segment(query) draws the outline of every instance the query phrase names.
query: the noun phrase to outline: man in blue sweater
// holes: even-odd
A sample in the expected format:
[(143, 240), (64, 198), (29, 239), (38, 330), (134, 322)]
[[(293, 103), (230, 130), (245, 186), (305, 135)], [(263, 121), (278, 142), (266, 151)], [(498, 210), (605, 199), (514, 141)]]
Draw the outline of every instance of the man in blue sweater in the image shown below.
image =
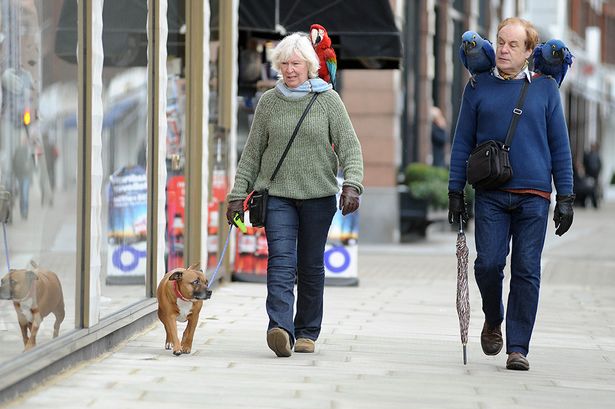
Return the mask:
[(514, 370), (529, 370), (527, 356), (538, 305), (540, 278), (540, 261), (546, 233), (553, 181), (557, 193), (554, 217), (557, 235), (562, 235), (571, 227), (573, 216), (573, 178), (571, 154), (567, 129), (556, 81), (550, 77), (535, 74), (528, 69), (528, 59), (538, 41), (537, 31), (530, 22), (517, 18), (509, 18), (499, 24), (497, 34), (496, 67), (490, 72), (477, 75), (475, 87), (466, 86), (451, 151), (449, 186), (449, 222), (468, 221), (463, 191), (466, 181), (466, 163), (472, 148), (489, 139), (504, 141), (523, 83), (529, 82), (526, 97), (510, 149), (510, 159), (513, 170), (513, 178), (494, 190), (477, 190), (475, 197), (475, 238), (477, 257), (474, 267), (476, 280), (480, 290), (485, 321), (481, 335), (481, 346), (486, 355), (497, 355), (503, 347), (501, 325), (504, 319), (503, 290), (504, 268), (512, 241), (510, 289), (506, 311), (506, 368)]

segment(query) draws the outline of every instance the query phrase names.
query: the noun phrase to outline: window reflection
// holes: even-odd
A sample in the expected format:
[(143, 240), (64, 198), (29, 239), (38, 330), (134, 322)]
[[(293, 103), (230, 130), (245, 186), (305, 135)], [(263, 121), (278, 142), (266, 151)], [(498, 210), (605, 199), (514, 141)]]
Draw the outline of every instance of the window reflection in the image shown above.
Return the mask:
[(186, 267), (184, 260), (184, 236), (185, 214), (185, 132), (185, 118), (186, 96), (185, 79), (180, 76), (182, 69), (181, 65), (183, 61), (170, 55), (168, 67), (167, 108), (166, 114), (167, 120), (166, 159), (167, 182), (166, 189), (167, 197), (166, 216), (167, 220), (166, 243), (166, 260), (167, 272), (177, 267)]
[(146, 153), (147, 149), (147, 60), (140, 57), (147, 45), (146, 32), (146, 7), (138, 7), (134, 2), (126, 2), (121, 8), (124, 13), (119, 13), (114, 4), (105, 2), (103, 10), (103, 46), (105, 57), (103, 72), (103, 125), (102, 129), (103, 197), (102, 226), (105, 239), (102, 249), (102, 262), (100, 316), (103, 317), (145, 298), (147, 199)]
[(187, 267), (184, 258), (185, 197), (186, 191), (185, 169), (186, 159), (186, 114), (185, 41), (186, 37), (185, 8), (185, 0), (169, 0), (167, 14), (169, 33), (167, 44), (167, 76), (168, 74), (166, 115), (167, 121), (166, 152), (166, 214), (165, 249), (165, 265), (168, 271), (178, 267)]
[(36, 346), (74, 330), (76, 253), (76, 156), (77, 66), (61, 61), (54, 53), (54, 41), (62, 2), (58, 0), (0, 0), (0, 223), (0, 274), (2, 278), (0, 292), (0, 363)]

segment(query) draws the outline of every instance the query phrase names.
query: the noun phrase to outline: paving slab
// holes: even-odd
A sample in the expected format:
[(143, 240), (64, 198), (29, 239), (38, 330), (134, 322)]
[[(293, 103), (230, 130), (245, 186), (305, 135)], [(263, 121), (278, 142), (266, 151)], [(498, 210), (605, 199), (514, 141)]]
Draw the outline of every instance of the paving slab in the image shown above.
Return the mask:
[[(505, 370), (506, 355), (487, 357), (481, 352), (479, 336), (483, 321), (478, 290), (470, 272), (471, 316), (467, 365), (462, 365), (458, 321), (455, 308), (456, 262), (454, 251), (456, 233), (445, 229), (429, 231), (425, 242), (392, 246), (359, 246), (359, 287), (327, 287), (325, 293), (325, 318), (315, 354), (295, 354), (289, 358), (276, 358), (266, 345), (265, 286), (253, 283), (229, 283), (218, 288), (201, 313), (192, 353), (176, 357), (163, 348), (164, 330), (159, 322), (99, 358), (82, 363), (5, 406), (14, 409), (38, 407), (87, 408), (227, 408), (358, 409), (367, 408), (544, 409), (615, 408), (615, 271), (615, 203), (607, 202), (600, 210), (578, 209), (571, 231), (562, 237), (555, 236), (550, 225), (544, 253), (541, 298), (530, 354), (531, 370), (525, 373)], [(471, 265), (475, 256), (472, 234), (468, 232)]]

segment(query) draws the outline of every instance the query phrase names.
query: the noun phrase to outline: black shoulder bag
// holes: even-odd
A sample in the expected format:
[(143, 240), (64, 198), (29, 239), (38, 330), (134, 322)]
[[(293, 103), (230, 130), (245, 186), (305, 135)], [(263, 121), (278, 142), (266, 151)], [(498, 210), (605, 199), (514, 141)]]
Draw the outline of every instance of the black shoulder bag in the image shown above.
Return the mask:
[(299, 120), (287, 145), (274, 171), (271, 176), (268, 186), (264, 189), (257, 191), (253, 191), (248, 197), (248, 208), (250, 216), (250, 223), (255, 227), (264, 227), (266, 221), (266, 217), (268, 196), (268, 189), (274, 179), (282, 164), (290, 148), (303, 121), (318, 95), (318, 93), (314, 93), (314, 95), (308, 104)]
[(486, 190), (497, 188), (512, 178), (513, 170), (509, 158), (509, 153), (512, 140), (519, 119), (522, 113), (522, 108), (529, 82), (524, 81), (521, 91), (519, 99), (516, 106), (513, 110), (513, 117), (510, 124), (506, 138), (504, 143), (496, 140), (488, 140), (475, 147), (470, 154), (467, 163), (467, 179), (474, 189)]

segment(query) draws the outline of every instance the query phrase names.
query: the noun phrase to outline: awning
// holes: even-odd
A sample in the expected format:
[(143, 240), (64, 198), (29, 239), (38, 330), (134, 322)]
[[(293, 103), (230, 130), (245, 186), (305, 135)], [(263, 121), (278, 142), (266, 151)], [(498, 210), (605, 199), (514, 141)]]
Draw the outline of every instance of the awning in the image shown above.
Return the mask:
[[(147, 17), (147, 0), (105, 0), (103, 7), (103, 34), (104, 66), (147, 66), (147, 33), (146, 29)], [(61, 58), (71, 63), (76, 63), (77, 39), (77, 25), (78, 17), (77, 0), (65, 0), (63, 4), (56, 33), (55, 46), (55, 53)], [(167, 51), (169, 55), (181, 55), (184, 48), (184, 35), (180, 34), (180, 29), (185, 23), (185, 0), (169, 0), (168, 5), (168, 34)]]
[[(389, 0), (239, 0), (239, 29), (244, 35), (267, 39), (281, 39), (285, 34), (297, 31), (307, 32), (312, 23), (322, 24), (328, 31), (338, 58), (338, 68), (399, 68), (402, 53), (401, 34), (396, 26)], [(103, 44), (105, 55), (104, 66), (145, 66), (147, 61), (147, 35), (146, 30), (147, 0), (105, 0), (103, 10)], [(56, 35), (55, 53), (63, 59), (72, 63), (76, 63), (77, 31), (77, 0), (64, 0)], [(179, 32), (185, 21), (185, 0), (169, 0), (168, 7), (169, 36), (167, 50), (169, 55), (183, 55), (185, 36)], [(210, 4), (211, 10), (211, 38), (217, 38), (219, 23), (218, 0), (211, 0)]]
[[(351, 68), (399, 68), (402, 55), (401, 34), (395, 23), (389, 0), (240, 0), (239, 11), (239, 29), (254, 37), (269, 39), (280, 39), (286, 34), (298, 31), (308, 32), (311, 24), (317, 23), (325, 27), (330, 37), (338, 58), (338, 69)], [(216, 39), (219, 23), (218, 19), (217, 2), (210, 2), (212, 6), (212, 19), (211, 23), (212, 37)]]

